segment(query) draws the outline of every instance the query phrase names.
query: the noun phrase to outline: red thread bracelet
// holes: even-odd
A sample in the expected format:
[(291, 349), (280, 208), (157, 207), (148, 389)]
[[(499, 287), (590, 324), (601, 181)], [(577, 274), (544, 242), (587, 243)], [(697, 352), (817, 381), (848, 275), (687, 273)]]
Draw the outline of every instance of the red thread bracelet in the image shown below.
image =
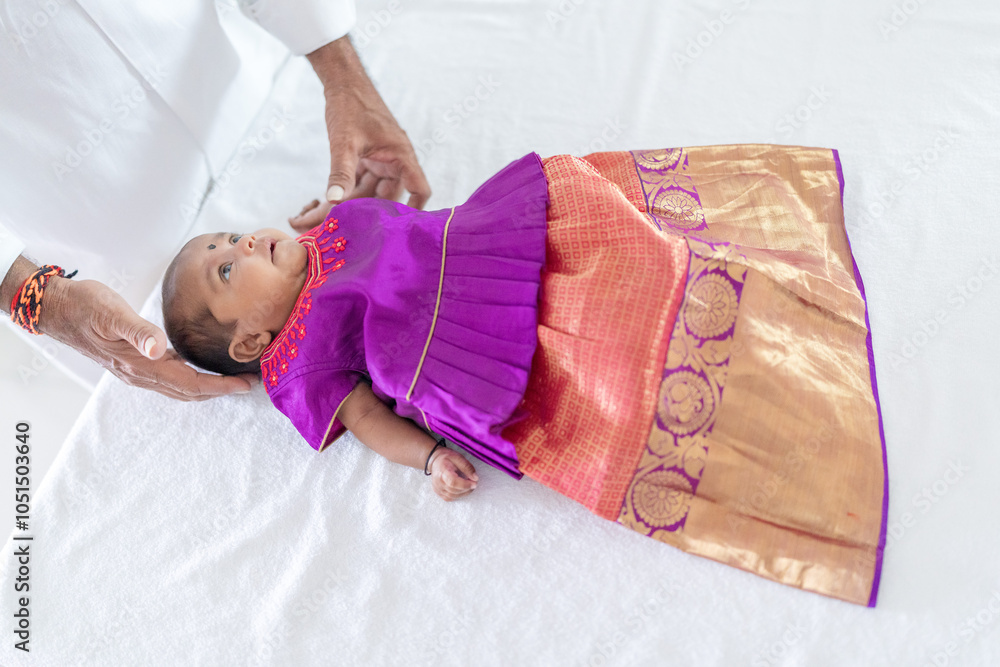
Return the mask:
[(40, 315), (42, 300), (45, 288), (52, 277), (57, 275), (62, 277), (71, 278), (78, 272), (67, 274), (61, 267), (53, 265), (45, 265), (36, 270), (32, 275), (28, 277), (14, 295), (10, 305), (11, 320), (30, 333), (37, 335), (42, 334), (37, 328)]

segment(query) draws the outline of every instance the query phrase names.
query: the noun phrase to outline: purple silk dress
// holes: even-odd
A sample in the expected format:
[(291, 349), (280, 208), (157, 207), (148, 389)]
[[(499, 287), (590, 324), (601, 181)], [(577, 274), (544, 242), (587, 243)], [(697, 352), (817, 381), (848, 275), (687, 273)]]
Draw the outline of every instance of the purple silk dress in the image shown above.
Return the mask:
[(312, 447), (321, 451), (346, 431), (336, 416), (344, 400), (360, 381), (369, 381), (375, 394), (403, 417), (458, 444), (482, 460), (520, 478), (515, 447), (501, 436), (502, 429), (523, 417), (518, 408), (526, 388), (535, 347), (540, 274), (545, 260), (547, 185), (538, 156), (533, 153), (515, 161), (482, 185), (465, 204), (446, 210), (423, 212), (394, 202), (372, 199), (352, 200), (334, 207), (324, 222), (298, 239), (308, 250), (308, 277), (287, 323), (261, 357), (263, 381), (273, 404), (285, 414)]

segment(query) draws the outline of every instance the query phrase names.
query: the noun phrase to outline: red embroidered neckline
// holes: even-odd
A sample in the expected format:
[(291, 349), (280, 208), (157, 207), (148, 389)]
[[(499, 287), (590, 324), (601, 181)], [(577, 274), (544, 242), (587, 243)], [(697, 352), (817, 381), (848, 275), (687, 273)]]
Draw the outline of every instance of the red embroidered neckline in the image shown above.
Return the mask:
[(333, 232), (339, 229), (338, 220), (331, 217), (296, 240), (306, 248), (308, 255), (307, 278), (292, 310), (290, 317), (276, 337), (265, 350), (261, 358), (261, 367), (263, 382), (268, 390), (275, 388), (281, 377), (288, 371), (291, 361), (297, 357), (299, 343), (306, 338), (306, 325), (302, 320), (312, 309), (312, 291), (325, 283), (329, 274), (342, 268), (347, 260), (324, 257), (323, 253), (331, 250), (339, 254), (346, 249), (347, 241), (342, 235), (334, 239)]

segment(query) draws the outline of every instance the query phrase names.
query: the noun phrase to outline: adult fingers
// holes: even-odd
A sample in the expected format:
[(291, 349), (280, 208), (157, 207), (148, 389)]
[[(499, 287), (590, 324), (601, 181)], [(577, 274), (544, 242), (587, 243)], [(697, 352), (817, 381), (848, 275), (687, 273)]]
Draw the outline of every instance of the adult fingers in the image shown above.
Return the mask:
[(375, 196), (381, 198), (396, 201), (402, 193), (403, 187), (401, 183), (398, 179), (381, 179), (378, 183), (375, 189)]
[(360, 175), (354, 190), (350, 198), (374, 197), (379, 181), (379, 176), (371, 171), (367, 170)]
[(145, 357), (152, 360), (159, 359), (166, 352), (167, 342), (165, 333), (158, 327), (141, 317), (125, 302), (116, 300), (115, 302), (109, 303), (104, 306), (110, 309), (108, 323), (110, 328), (109, 337), (113, 340), (117, 337), (128, 342)]
[(398, 199), (404, 187), (410, 194), (407, 205), (413, 208), (423, 208), (432, 193), (425, 176), (418, 163), (414, 153), (409, 147), (401, 146), (380, 152), (370, 157), (362, 159), (362, 165), (366, 166), (370, 172), (374, 173), (383, 181), (393, 181), (392, 185), (393, 189), (386, 198)]
[(343, 200), (355, 190), (355, 175), (357, 171), (359, 159), (358, 152), (351, 146), (350, 142), (336, 142), (331, 134), (331, 166), (326, 197), (328, 201), (338, 203)]
[(402, 184), (410, 194), (407, 205), (413, 208), (423, 209), (431, 195), (431, 188), (412, 151), (409, 151), (409, 155), (402, 160), (402, 167), (401, 178)]
[(323, 222), (328, 212), (325, 205), (321, 205), (297, 216), (289, 219), (289, 225), (295, 230), (300, 233), (308, 231)]
[(183, 400), (200, 400), (235, 393), (248, 393), (252, 387), (250, 382), (245, 378), (237, 376), (221, 376), (197, 371), (178, 358), (154, 362), (153, 377), (155, 384), (151, 388), (159, 390), (160, 387), (181, 394), (173, 397)]

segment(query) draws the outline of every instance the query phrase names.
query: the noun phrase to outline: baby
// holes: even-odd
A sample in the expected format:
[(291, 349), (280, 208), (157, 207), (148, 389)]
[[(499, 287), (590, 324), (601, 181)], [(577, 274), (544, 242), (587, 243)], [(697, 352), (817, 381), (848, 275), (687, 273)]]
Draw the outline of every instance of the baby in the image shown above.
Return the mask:
[[(443, 446), (446, 438), (472, 456), (519, 479), (523, 474), (646, 536), (794, 585), (860, 603), (874, 599), (881, 542), (885, 472), (865, 302), (844, 230), (839, 159), (828, 149), (751, 145), (593, 154), (584, 158), (523, 156), (487, 181), (462, 206), (426, 213), (387, 200), (355, 199), (329, 209), (314, 202), (295, 221), (314, 226), (296, 240), (277, 230), (201, 235), (188, 243), (170, 266), (162, 286), (166, 332), (182, 358), (220, 374), (258, 373), (271, 400), (313, 448), (321, 452), (348, 429), (369, 449), (432, 476), (434, 491), (451, 501), (476, 489), (477, 471), (461, 453)], [(824, 441), (810, 436), (817, 424), (830, 425)]]
[[(291, 316), (308, 277), (308, 254), (306, 247), (278, 229), (262, 229), (249, 234), (223, 233), (201, 235), (187, 243), (168, 269), (163, 285), (164, 314), (168, 335), (179, 355), (207, 370), (224, 374), (261, 373), (261, 355), (282, 331)], [(411, 421), (395, 415), (386, 404), (377, 398), (368, 384), (362, 381), (342, 400), (337, 418), (365, 445), (393, 461), (430, 472), (435, 493), (449, 501), (471, 492), (479, 481), (472, 464), (456, 451), (436, 446), (435, 440)], [(315, 217), (315, 212), (330, 210), (316, 201), (301, 216)]]
[(536, 344), (536, 311), (540, 273), (545, 257), (546, 183), (538, 157), (530, 154), (493, 178), (466, 205), (430, 213), (382, 200), (353, 200), (330, 210), (314, 201), (297, 220), (317, 224), (297, 241), (277, 229), (263, 229), (250, 234), (222, 233), (200, 236), (187, 243), (168, 269), (162, 286), (166, 332), (179, 355), (204, 369), (226, 374), (261, 373), (270, 398), (315, 449), (322, 450), (347, 429), (367, 446), (391, 460), (425, 471), (433, 478), (433, 489), (447, 501), (475, 490), (478, 478), (472, 463), (427, 432), (437, 432), (518, 478), (514, 446), (500, 436), (503, 428), (517, 420)]

